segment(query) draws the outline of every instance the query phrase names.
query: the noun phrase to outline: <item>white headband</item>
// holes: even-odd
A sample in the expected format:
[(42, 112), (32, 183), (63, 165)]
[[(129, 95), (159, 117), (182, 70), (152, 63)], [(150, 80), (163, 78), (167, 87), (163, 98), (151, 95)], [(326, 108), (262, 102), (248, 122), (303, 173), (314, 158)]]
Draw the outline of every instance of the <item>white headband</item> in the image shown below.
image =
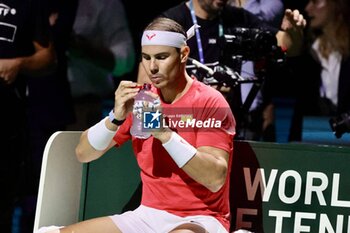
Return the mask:
[(194, 34), (195, 29), (200, 27), (199, 25), (195, 24), (187, 31), (187, 38), (182, 34), (181, 33), (165, 31), (151, 30), (147, 30), (143, 32), (141, 43), (142, 46), (147, 45), (161, 45), (170, 46), (178, 48), (180, 48), (185, 45), (186, 45), (186, 41), (191, 38)]
[(186, 45), (186, 38), (183, 34), (179, 33), (166, 31), (146, 30), (143, 34), (141, 44), (142, 46), (147, 45), (161, 45), (170, 46), (178, 48), (180, 48), (185, 45)]

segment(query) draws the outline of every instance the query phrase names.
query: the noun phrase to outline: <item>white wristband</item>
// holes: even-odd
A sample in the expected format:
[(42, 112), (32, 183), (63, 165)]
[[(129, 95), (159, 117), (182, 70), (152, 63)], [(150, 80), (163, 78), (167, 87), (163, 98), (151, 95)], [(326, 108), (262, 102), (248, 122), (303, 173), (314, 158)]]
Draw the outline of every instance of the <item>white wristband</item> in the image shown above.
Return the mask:
[(87, 135), (88, 136), (88, 140), (92, 147), (97, 150), (102, 151), (106, 149), (110, 143), (117, 131), (113, 131), (108, 129), (105, 124), (106, 119), (108, 119), (108, 117), (106, 117), (99, 122), (93, 126), (89, 128)]
[(172, 132), (172, 133), (171, 137), (169, 141), (161, 145), (163, 145), (163, 146), (178, 166), (181, 168), (196, 154), (197, 150), (196, 148), (191, 145), (175, 132)]

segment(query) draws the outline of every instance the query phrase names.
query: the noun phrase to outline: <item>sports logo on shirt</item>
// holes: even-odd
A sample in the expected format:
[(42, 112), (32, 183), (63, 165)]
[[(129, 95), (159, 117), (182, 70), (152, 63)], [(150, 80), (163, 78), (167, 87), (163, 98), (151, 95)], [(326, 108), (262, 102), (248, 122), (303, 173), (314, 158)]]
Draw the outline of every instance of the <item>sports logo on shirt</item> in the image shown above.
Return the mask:
[(0, 3), (0, 16), (4, 16), (3, 17), (10, 13), (13, 15), (17, 14), (16, 13), (16, 9), (12, 8), (12, 9), (8, 6), (4, 4)]
[(7, 23), (3, 20), (8, 14), (13, 15), (17, 14), (16, 13), (16, 9), (10, 7), (4, 4), (0, 4), (0, 40), (11, 42), (13, 42), (16, 34), (17, 26), (12, 24)]

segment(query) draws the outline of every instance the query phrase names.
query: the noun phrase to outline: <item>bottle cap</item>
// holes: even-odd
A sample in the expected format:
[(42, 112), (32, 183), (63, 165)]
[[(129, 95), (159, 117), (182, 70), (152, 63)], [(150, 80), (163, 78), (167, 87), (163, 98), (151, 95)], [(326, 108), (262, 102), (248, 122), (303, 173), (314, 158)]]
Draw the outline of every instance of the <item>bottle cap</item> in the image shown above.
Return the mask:
[(142, 89), (146, 90), (150, 90), (151, 88), (151, 84), (147, 83), (144, 83), (141, 89), (139, 90), (144, 90)]

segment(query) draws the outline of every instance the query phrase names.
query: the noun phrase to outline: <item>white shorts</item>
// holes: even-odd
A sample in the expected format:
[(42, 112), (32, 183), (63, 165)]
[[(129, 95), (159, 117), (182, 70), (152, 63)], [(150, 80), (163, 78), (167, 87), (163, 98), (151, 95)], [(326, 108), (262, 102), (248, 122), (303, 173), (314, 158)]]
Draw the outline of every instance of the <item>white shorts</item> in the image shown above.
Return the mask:
[(196, 224), (204, 228), (210, 233), (228, 233), (228, 232), (219, 221), (215, 218), (211, 216), (198, 215), (194, 216), (184, 217), (180, 217), (169, 213), (165, 211), (159, 210), (141, 205), (133, 211), (128, 211), (124, 213), (111, 216), (110, 217), (122, 232), (133, 233), (165, 233), (169, 232), (178, 226), (187, 223)]

